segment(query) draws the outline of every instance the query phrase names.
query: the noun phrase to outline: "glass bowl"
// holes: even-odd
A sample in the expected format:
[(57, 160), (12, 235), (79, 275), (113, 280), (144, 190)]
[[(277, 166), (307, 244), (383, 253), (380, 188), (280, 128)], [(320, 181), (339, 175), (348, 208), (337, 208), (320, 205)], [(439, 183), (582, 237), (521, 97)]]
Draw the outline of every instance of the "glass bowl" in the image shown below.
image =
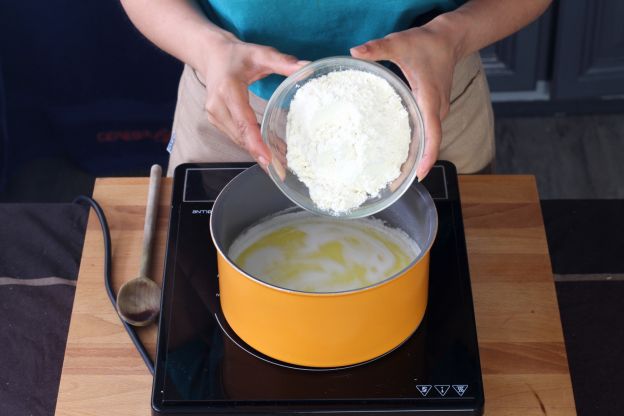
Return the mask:
[[(387, 68), (376, 63), (348, 57), (331, 57), (312, 62), (291, 75), (280, 84), (268, 102), (261, 126), (262, 138), (271, 151), (272, 159), (268, 167), (269, 175), (278, 188), (291, 200), (300, 207), (316, 214), (345, 218), (359, 218), (371, 215), (385, 209), (401, 197), (414, 181), (417, 167), (422, 157), (424, 146), (424, 128), (421, 114), (410, 89), (403, 81)], [(349, 211), (338, 214), (318, 208), (310, 197), (307, 186), (286, 166), (286, 129), (287, 117), (291, 102), (299, 88), (309, 81), (335, 71), (345, 70), (356, 70), (368, 72), (384, 79), (392, 86), (401, 99), (403, 105), (408, 113), (411, 132), (411, 137), (408, 157), (401, 167), (401, 174), (376, 196), (368, 198), (362, 205)]]

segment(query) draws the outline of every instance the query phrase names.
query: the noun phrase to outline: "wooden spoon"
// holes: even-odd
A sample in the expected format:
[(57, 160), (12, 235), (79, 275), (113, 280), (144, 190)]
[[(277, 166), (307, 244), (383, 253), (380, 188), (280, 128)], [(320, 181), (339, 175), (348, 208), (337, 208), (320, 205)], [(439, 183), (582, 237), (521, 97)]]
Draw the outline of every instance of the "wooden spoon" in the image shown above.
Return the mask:
[(145, 326), (149, 324), (158, 316), (160, 310), (161, 288), (147, 276), (151, 257), (151, 248), (154, 235), (157, 216), (158, 199), (162, 170), (159, 165), (153, 165), (151, 169), (148, 196), (145, 219), (142, 253), (139, 276), (123, 284), (119, 291), (117, 299), (117, 309), (121, 318), (129, 324), (137, 326)]

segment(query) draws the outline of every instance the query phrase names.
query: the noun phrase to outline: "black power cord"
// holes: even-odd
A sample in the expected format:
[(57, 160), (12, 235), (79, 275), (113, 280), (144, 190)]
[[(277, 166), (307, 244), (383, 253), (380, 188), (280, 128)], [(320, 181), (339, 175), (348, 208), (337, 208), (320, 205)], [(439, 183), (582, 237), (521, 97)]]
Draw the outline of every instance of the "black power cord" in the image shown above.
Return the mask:
[[(116, 296), (112, 289), (111, 282), (111, 240), (109, 228), (105, 215), (100, 205), (91, 197), (81, 195), (75, 198), (72, 202), (81, 205), (87, 205), (93, 208), (99, 220), (102, 230), (104, 241), (105, 254), (104, 265), (104, 280), (106, 292), (116, 312), (117, 308)], [(125, 329), (149, 370), (152, 375), (154, 374), (154, 365), (145, 348), (138, 336), (134, 328), (119, 317)]]

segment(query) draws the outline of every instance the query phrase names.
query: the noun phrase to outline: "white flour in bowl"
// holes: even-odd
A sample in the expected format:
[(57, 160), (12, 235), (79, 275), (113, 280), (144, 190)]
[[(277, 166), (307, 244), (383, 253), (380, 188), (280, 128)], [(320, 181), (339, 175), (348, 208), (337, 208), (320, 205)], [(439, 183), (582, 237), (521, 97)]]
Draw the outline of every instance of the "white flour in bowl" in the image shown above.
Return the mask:
[(388, 184), (399, 176), (401, 166), (408, 157), (411, 134), (407, 110), (403, 106), (399, 96), (387, 81), (380, 77), (363, 71), (346, 70), (333, 72), (318, 78), (312, 79), (299, 89), (292, 100), (287, 118), (286, 138), (287, 146), (286, 158), (288, 167), (309, 189), (311, 198), (318, 208), (333, 214), (345, 213), (359, 206), (369, 198), (377, 196)]

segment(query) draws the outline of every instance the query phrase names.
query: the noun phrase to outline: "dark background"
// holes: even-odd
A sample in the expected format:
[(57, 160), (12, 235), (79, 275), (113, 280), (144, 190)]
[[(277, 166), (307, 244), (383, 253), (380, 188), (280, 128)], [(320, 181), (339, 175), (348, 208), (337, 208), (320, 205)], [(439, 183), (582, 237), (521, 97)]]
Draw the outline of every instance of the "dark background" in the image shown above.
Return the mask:
[(0, 66), (3, 89), (0, 94), (5, 104), (2, 120), (5, 125), (2, 150), (8, 156), (4, 163), (5, 177), (18, 173), (31, 160), (41, 158), (65, 158), (92, 175), (111, 175), (146, 167), (155, 162), (166, 164), (165, 144), (169, 137), (181, 64), (146, 41), (130, 23), (117, 1), (77, 0), (56, 0), (52, 1), (0, 1)]

